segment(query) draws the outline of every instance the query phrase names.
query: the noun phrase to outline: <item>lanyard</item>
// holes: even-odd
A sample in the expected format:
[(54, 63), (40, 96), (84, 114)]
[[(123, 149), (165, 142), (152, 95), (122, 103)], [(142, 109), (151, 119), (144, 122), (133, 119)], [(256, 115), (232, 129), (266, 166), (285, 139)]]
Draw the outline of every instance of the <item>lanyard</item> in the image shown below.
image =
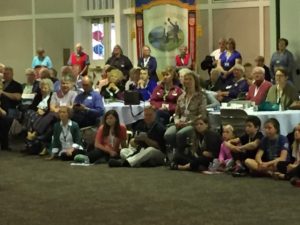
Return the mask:
[(283, 90), (280, 90), (278, 86), (277, 85), (276, 91), (277, 103), (280, 104), (281, 103), (281, 99), (283, 92)]
[(192, 98), (193, 98), (193, 94), (192, 96), (188, 98), (187, 94), (185, 97), (185, 107), (184, 105), (185, 109), (185, 113), (187, 113), (187, 110)]
[(67, 140), (67, 137), (70, 131), (70, 127), (68, 125), (67, 128), (63, 126), (62, 129), (63, 138), (66, 144)]
[(147, 65), (150, 59), (150, 58), (149, 56), (146, 60), (145, 58), (143, 59), (144, 63), (144, 67), (147, 67)]
[(112, 147), (113, 146), (114, 146), (115, 137), (110, 131), (109, 137), (109, 141)]
[(163, 99), (164, 103), (165, 102), (170, 90), (169, 90), (165, 87), (164, 86)]

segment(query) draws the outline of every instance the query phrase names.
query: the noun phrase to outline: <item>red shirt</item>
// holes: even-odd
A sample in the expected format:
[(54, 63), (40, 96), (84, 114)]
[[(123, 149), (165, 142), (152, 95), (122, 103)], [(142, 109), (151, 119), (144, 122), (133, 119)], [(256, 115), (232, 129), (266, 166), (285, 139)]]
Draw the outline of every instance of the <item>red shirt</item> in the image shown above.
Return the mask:
[(165, 92), (163, 84), (159, 84), (161, 85), (156, 86), (151, 95), (150, 102), (156, 109), (160, 109), (161, 108), (163, 103), (168, 105), (168, 107), (170, 114), (171, 114), (175, 113), (176, 105), (178, 97), (182, 94), (182, 89), (181, 89), (177, 86), (173, 85), (169, 91), (167, 93)]
[[(268, 81), (264, 80), (258, 88), (256, 85), (257, 84), (252, 84), (249, 88), (246, 98), (248, 100), (254, 101), (256, 105), (258, 105), (262, 103), (266, 99), (268, 92), (268, 91), (272, 85), (273, 84)], [(257, 91), (256, 95), (255, 96), (255, 91)]]
[(190, 54), (186, 54), (184, 58), (181, 58), (180, 55), (177, 55), (176, 58), (176, 66), (188, 66), (190, 58)]
[(119, 152), (120, 150), (120, 145), (122, 141), (126, 141), (127, 137), (127, 130), (125, 126), (126, 125), (121, 124), (119, 130), (120, 130), (119, 135), (118, 137), (111, 135), (105, 137), (101, 137), (103, 136), (103, 125), (100, 126), (97, 132), (96, 137), (96, 138), (99, 142), (100, 143), (105, 146), (110, 146), (108, 147), (113, 148), (114, 151)]
[(68, 64), (74, 67), (74, 66), (78, 66), (79, 68), (79, 73), (83, 70), (85, 66), (90, 64), (89, 60), (89, 56), (86, 53), (82, 52), (78, 57), (77, 53), (73, 52), (70, 57)]

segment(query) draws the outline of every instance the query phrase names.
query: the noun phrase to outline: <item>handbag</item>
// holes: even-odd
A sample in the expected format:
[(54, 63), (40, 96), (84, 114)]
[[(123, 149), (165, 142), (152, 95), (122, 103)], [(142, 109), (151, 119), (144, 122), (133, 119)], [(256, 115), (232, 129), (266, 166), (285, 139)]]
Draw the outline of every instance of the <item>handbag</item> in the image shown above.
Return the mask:
[(294, 101), (288, 108), (292, 110), (300, 110), (300, 101)]
[(279, 111), (279, 104), (275, 103), (273, 103), (265, 101), (266, 102), (264, 102), (259, 105), (258, 106), (258, 111)]
[(17, 119), (13, 119), (13, 121), (10, 128), (9, 133), (9, 134), (13, 136), (17, 135), (21, 133), (23, 129), (23, 126), (21, 125)]

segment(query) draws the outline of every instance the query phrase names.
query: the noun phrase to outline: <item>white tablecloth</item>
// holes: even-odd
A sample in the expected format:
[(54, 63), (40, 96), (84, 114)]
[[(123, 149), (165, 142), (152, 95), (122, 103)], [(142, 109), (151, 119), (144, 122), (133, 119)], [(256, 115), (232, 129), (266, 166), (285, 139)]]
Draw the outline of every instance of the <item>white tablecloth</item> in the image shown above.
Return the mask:
[[(275, 118), (279, 121), (280, 125), (281, 133), (282, 135), (286, 135), (291, 132), (292, 132), (295, 126), (299, 123), (300, 123), (300, 110), (296, 110), (276, 111), (250, 111), (244, 110), (246, 111), (248, 115), (253, 115), (259, 117), (261, 121), (262, 127), (262, 131), (263, 129), (263, 125), (266, 120), (270, 118)], [(209, 112), (209, 117), (211, 125), (214, 128), (221, 125), (220, 117), (220, 111), (216, 111), (212, 112)]]
[(109, 103), (104, 103), (105, 111), (107, 111), (112, 109), (116, 110), (119, 116), (120, 122), (126, 125), (132, 124), (133, 123), (139, 120), (144, 118), (144, 112), (143, 114), (144, 107), (150, 105), (150, 103), (148, 102), (141, 102), (140, 105), (131, 105), (133, 106), (126, 105), (125, 106), (123, 102), (113, 102)]

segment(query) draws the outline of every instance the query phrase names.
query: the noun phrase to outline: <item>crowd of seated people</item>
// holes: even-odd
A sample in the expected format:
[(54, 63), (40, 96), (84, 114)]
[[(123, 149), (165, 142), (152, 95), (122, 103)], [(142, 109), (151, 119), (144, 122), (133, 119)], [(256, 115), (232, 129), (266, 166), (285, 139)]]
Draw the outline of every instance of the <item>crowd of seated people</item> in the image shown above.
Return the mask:
[[(237, 99), (246, 99), (252, 101), (257, 105), (267, 102), (279, 105), (282, 110), (288, 109), (291, 104), (298, 100), (297, 90), (292, 83), (284, 63), (286, 59), (278, 66), (273, 66), (274, 76), (269, 77), (267, 67), (262, 56), (255, 58), (256, 65), (253, 69), (251, 63), (242, 64), (242, 56), (236, 49), (236, 44), (234, 38), (220, 39), (220, 49), (214, 55), (214, 68), (210, 72), (209, 79), (205, 80), (192, 70), (190, 56), (185, 45), (179, 48), (180, 54), (174, 57), (177, 66), (167, 66), (158, 74), (156, 70), (157, 64), (155, 57), (150, 55), (151, 51), (150, 46), (143, 46), (143, 57), (139, 59), (138, 66), (134, 68), (129, 58), (123, 54), (121, 46), (116, 45), (111, 56), (107, 61), (98, 81), (88, 74), (89, 59), (80, 44), (76, 44), (76, 51), (71, 54), (68, 66), (62, 66), (58, 80), (53, 65), (45, 62), (44, 50), (38, 51), (38, 56), (34, 58), (33, 68), (25, 71), (27, 81), (23, 86), (13, 79), (13, 68), (0, 65), (0, 71), (3, 75), (0, 91), (0, 141), (2, 150), (9, 150), (9, 130), (14, 120), (19, 119), (17, 115), (21, 108), (23, 115), (21, 122), (26, 132), (26, 152), (31, 154), (50, 155), (47, 159), (60, 159), (92, 164), (107, 163), (111, 167), (125, 167), (158, 166), (168, 164), (171, 170), (185, 170), (214, 173), (227, 172), (235, 176), (244, 176), (248, 174), (292, 180), (293, 184), (300, 183), (300, 162), (298, 149), (300, 141), (299, 125), (296, 125), (290, 144), (286, 137), (280, 134), (280, 126), (277, 120), (273, 118), (266, 121), (263, 125), (264, 136), (260, 130), (261, 123), (258, 117), (250, 116), (246, 121), (244, 134), (236, 134), (233, 126), (229, 124), (222, 127), (222, 134), (216, 131), (210, 130), (207, 108), (218, 108), (221, 102), (226, 102)], [(106, 111), (103, 99), (123, 100), (125, 91), (138, 91), (143, 101), (149, 101), (150, 106), (144, 106), (144, 119), (129, 127), (120, 123), (120, 115), (114, 110)], [(81, 135), (81, 129), (92, 126), (97, 130), (93, 150), (87, 151)], [(36, 139), (44, 143), (36, 151), (31, 151), (32, 144)], [(281, 53), (289, 55), (286, 49), (287, 43), (280, 39)], [(128, 128), (133, 131), (133, 136), (130, 140), (127, 135)], [(22, 97), (31, 94), (35, 97), (30, 100)], [(48, 138), (40, 139), (46, 133)]]

